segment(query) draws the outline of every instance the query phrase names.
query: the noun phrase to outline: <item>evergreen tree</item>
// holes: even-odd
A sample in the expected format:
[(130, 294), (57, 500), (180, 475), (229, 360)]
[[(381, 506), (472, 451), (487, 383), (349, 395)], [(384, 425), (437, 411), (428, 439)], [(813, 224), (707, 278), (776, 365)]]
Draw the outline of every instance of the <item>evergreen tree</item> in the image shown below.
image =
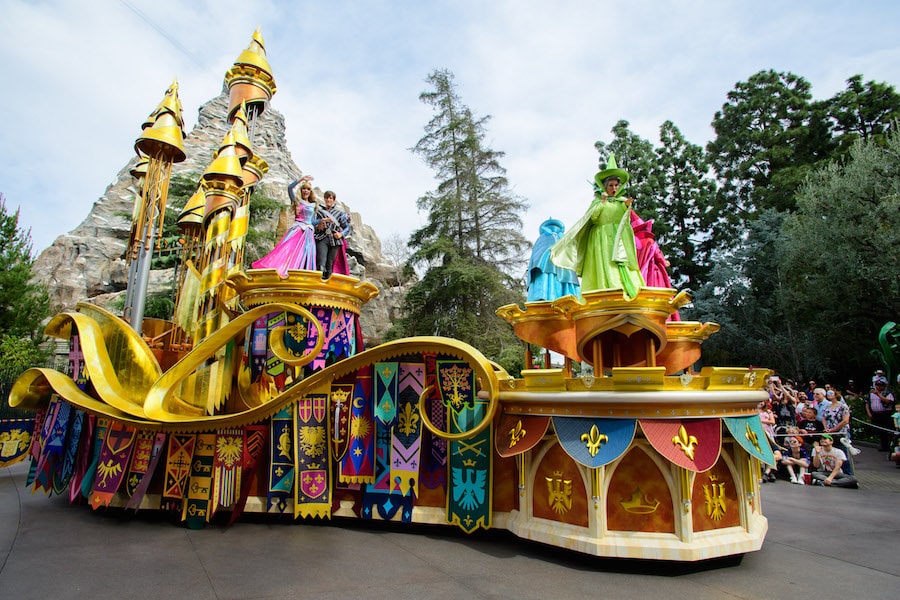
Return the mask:
[(840, 154), (846, 153), (856, 140), (871, 141), (884, 145), (886, 133), (894, 128), (894, 124), (900, 117), (900, 96), (892, 85), (870, 81), (863, 84), (863, 75), (857, 74), (847, 80), (847, 88), (824, 103), (825, 107), (833, 121), (833, 132)]
[(434, 89), (420, 93), (420, 100), (434, 108), (436, 113), (424, 129), (426, 133), (411, 150), (435, 170), (438, 187), (417, 200), (418, 208), (429, 212), (428, 224), (413, 232), (410, 245), (417, 250), (412, 258), (417, 261), (446, 260), (451, 254), (463, 258), (476, 257), (508, 272), (523, 261), (529, 243), (522, 233), (521, 211), (528, 207), (525, 202), (510, 192), (504, 169), (498, 164), (504, 153), (484, 147), (485, 128), (490, 116), (476, 119), (469, 108), (463, 104), (455, 89), (452, 73), (445, 69), (433, 71), (426, 80)]
[(0, 194), (0, 374), (6, 377), (13, 377), (42, 357), (36, 346), (41, 340), (41, 321), (49, 315), (49, 296), (44, 286), (31, 281), (33, 276), (32, 266), (34, 262), (30, 232), (19, 228), (19, 211), (9, 214), (2, 194)]
[[(727, 97), (727, 101), (711, 122), (717, 136), (707, 146), (711, 164), (717, 173), (720, 186), (718, 197), (719, 210), (725, 224), (734, 225), (750, 218), (761, 209), (793, 210), (794, 194), (806, 175), (817, 161), (828, 156), (831, 147), (827, 127), (810, 127), (812, 116), (811, 86), (807, 80), (791, 73), (780, 73), (769, 70), (756, 73), (745, 82), (739, 82)], [(723, 226), (723, 232), (734, 230)]]
[[(625, 191), (625, 195), (636, 199), (635, 210), (645, 219), (658, 212), (659, 206), (659, 183), (656, 176), (656, 157), (653, 144), (630, 130), (628, 120), (620, 120), (612, 127), (613, 140), (608, 144), (602, 141), (594, 142), (599, 155), (599, 170), (605, 170), (610, 153), (614, 153), (618, 167), (629, 173), (629, 180)], [(665, 229), (666, 223), (659, 224)], [(589, 181), (593, 181), (592, 175)]]
[(693, 288), (706, 281), (710, 266), (713, 236), (711, 229), (717, 218), (714, 205), (715, 183), (707, 177), (708, 166), (703, 149), (687, 141), (675, 124), (667, 120), (660, 128), (661, 145), (656, 151), (655, 178), (662, 196), (656, 200), (660, 205), (654, 227), (658, 242), (671, 264), (670, 276), (676, 286), (683, 285)]
[(420, 99), (434, 108), (435, 114), (425, 127), (425, 134), (411, 150), (434, 169), (438, 185), (417, 201), (419, 209), (428, 211), (428, 224), (412, 233), (409, 245), (414, 251), (410, 261), (428, 266), (424, 276), (411, 289), (404, 301), (404, 317), (395, 323), (388, 337), (416, 335), (440, 335), (453, 337), (472, 344), (494, 359), (518, 355), (509, 348), (525, 346), (513, 335), (511, 328), (494, 313), (502, 305), (524, 300), (521, 287), (514, 275), (521, 268), (530, 244), (523, 236), (520, 212), (526, 208), (525, 202), (510, 192), (504, 170), (498, 161), (504, 155), (485, 146), (485, 127), (490, 117), (475, 118), (471, 110), (463, 104), (456, 90), (451, 71), (440, 69), (431, 73), (426, 81), (432, 88), (420, 94)]

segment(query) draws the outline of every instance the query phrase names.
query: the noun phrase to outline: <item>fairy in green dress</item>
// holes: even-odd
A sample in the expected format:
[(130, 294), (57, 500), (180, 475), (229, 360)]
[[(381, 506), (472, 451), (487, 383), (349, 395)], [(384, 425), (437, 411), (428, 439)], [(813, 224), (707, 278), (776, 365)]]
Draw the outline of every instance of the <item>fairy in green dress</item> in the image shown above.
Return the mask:
[(630, 174), (617, 167), (614, 155), (610, 154), (606, 168), (594, 177), (602, 192), (597, 193), (585, 215), (555, 244), (551, 252), (551, 261), (558, 266), (574, 270), (581, 278), (582, 293), (601, 290), (622, 289), (626, 299), (633, 299), (645, 284), (638, 265), (634, 235), (630, 222), (630, 208), (634, 198), (622, 198)]

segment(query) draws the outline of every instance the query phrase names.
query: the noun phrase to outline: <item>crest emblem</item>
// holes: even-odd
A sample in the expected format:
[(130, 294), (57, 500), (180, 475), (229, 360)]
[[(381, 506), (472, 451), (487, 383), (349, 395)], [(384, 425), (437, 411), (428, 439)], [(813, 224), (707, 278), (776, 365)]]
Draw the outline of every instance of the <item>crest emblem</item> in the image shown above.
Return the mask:
[(323, 494), (327, 489), (327, 474), (325, 470), (317, 468), (319, 465), (311, 464), (311, 469), (303, 471), (300, 481), (300, 486), (302, 491), (308, 498), (313, 499), (317, 498)]
[(568, 511), (572, 506), (572, 498), (573, 492), (572, 487), (572, 478), (566, 479), (561, 471), (554, 471), (552, 477), (545, 477), (548, 494), (548, 504), (557, 514), (561, 515)]
[[(485, 495), (485, 487), (487, 472), (483, 470), (477, 470), (473, 468), (459, 468), (453, 467), (453, 489), (454, 501), (467, 510), (474, 510), (479, 506), (484, 503)], [(475, 466), (475, 460), (471, 461), (462, 461), (465, 466)]]
[(721, 520), (724, 516), (727, 509), (725, 499), (725, 482), (718, 483), (718, 479), (714, 476), (709, 477), (709, 484), (702, 486), (704, 494), (706, 507), (706, 515), (715, 521)]

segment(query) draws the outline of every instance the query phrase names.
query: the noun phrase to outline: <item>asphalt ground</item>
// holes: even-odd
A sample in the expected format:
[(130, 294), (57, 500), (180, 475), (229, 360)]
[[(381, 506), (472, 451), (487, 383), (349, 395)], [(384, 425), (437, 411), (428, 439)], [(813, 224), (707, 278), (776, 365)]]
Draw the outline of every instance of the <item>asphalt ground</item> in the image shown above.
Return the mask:
[(504, 531), (481, 532), (469, 537), (450, 527), (418, 527), (336, 520), (325, 524), (278, 522), (260, 516), (229, 527), (213, 526), (197, 531), (178, 526), (173, 516), (143, 511), (135, 515), (119, 510), (93, 511), (85, 505), (71, 506), (63, 498), (34, 495), (25, 487), (26, 463), (0, 470), (0, 599), (131, 598), (249, 599), (356, 598), (583, 599), (613, 597), (617, 599), (793, 598), (896, 599), (900, 588), (900, 470), (875, 448), (865, 448), (854, 462), (861, 489), (854, 490), (794, 485), (782, 480), (762, 486), (763, 508), (770, 524), (762, 550), (744, 556), (699, 563), (686, 563), (601, 559), (521, 540)]

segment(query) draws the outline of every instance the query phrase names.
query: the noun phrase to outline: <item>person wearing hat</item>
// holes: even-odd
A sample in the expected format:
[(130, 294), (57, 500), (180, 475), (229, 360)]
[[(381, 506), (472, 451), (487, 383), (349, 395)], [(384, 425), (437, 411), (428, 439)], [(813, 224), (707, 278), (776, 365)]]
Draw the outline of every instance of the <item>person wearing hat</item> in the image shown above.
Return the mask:
[(895, 399), (893, 394), (887, 390), (887, 379), (881, 371), (873, 377), (873, 385), (865, 406), (867, 414), (872, 424), (881, 428), (878, 432), (881, 452), (889, 452), (892, 439), (893, 422), (891, 416), (895, 408)]
[(526, 277), (527, 285), (527, 302), (551, 301), (567, 295), (577, 296), (581, 293), (577, 275), (574, 271), (559, 267), (551, 262), (550, 253), (552, 248), (565, 232), (565, 225), (557, 219), (549, 218), (540, 225), (539, 231), (540, 235), (534, 244)]
[(557, 266), (575, 271), (581, 278), (581, 293), (600, 290), (620, 289), (627, 300), (634, 299), (645, 284), (638, 264), (634, 234), (630, 222), (632, 198), (624, 198), (624, 191), (630, 175), (617, 167), (614, 154), (610, 154), (606, 168), (595, 175), (595, 196), (585, 215), (554, 245), (551, 251), (551, 261)]
[(815, 470), (811, 474), (812, 484), (839, 487), (858, 488), (858, 483), (855, 477), (845, 474), (842, 470), (842, 465), (848, 459), (843, 451), (834, 447), (834, 442), (831, 434), (825, 433), (818, 442), (815, 442), (812, 460), (812, 465)]

